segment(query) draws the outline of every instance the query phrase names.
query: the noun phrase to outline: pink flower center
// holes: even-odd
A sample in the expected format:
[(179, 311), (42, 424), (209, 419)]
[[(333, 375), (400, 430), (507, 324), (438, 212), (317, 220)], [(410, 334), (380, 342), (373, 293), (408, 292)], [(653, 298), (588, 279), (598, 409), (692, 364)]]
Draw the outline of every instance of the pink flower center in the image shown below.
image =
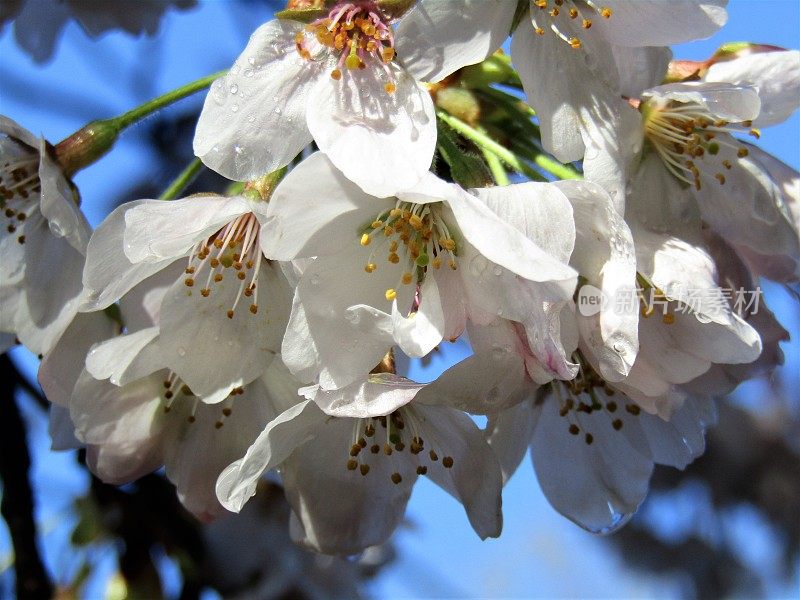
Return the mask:
[(388, 21), (376, 4), (370, 0), (361, 0), (352, 2), (339, 3), (329, 13), (327, 17), (314, 21), (306, 27), (306, 32), (298, 33), (295, 40), (298, 54), (306, 60), (312, 60), (312, 55), (306, 46), (306, 34), (313, 34), (317, 42), (339, 57), (337, 65), (331, 72), (331, 77), (335, 80), (340, 80), (344, 72), (366, 69), (368, 64), (377, 66), (387, 74), (388, 80), (384, 85), (385, 91), (390, 94), (395, 92), (396, 84), (389, 65), (395, 57), (393, 34)]

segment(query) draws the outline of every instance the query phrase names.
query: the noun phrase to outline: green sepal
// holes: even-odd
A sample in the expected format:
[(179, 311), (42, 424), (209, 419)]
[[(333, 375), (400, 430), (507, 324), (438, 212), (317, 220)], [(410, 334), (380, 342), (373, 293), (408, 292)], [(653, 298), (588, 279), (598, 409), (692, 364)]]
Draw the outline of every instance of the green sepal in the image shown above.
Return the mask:
[(437, 145), (439, 153), (449, 167), (453, 180), (463, 187), (470, 188), (487, 187), (493, 185), (494, 179), (486, 163), (478, 155), (461, 148), (458, 136), (454, 130), (440, 119), (437, 119), (438, 138)]
[(306, 23), (310, 23), (324, 16), (329, 12), (324, 8), (303, 8), (301, 9), (285, 9), (274, 13), (274, 16), (279, 19), (292, 20)]

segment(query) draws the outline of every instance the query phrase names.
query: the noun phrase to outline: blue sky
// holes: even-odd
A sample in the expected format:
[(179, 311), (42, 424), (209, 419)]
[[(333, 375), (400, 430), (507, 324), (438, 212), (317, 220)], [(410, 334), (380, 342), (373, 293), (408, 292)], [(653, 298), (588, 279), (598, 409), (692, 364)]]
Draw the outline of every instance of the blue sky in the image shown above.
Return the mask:
[[(408, 512), (408, 525), (398, 533), (399, 560), (369, 586), (377, 597), (528, 597), (616, 597), (623, 596), (674, 597), (680, 592), (675, 581), (648, 578), (629, 570), (601, 539), (589, 535), (556, 513), (542, 496), (527, 460), (507, 487), (504, 496), (505, 529), (501, 539), (482, 542), (473, 534), (460, 505), (425, 479), (417, 485)], [(0, 80), (5, 81), (0, 96), (0, 111), (51, 140), (61, 139), (91, 119), (116, 115), (156, 94), (228, 66), (246, 42), (249, 33), (269, 16), (269, 10), (259, 3), (233, 6), (225, 0), (208, 0), (197, 10), (168, 17), (163, 27), (164, 34), (152, 40), (134, 40), (117, 32), (90, 42), (74, 24), (66, 29), (56, 60), (41, 68), (16, 49), (7, 30), (0, 38)], [(35, 409), (27, 408), (35, 459), (34, 480), (41, 499), (38, 515), (46, 535), (45, 549), (49, 565), (63, 578), (69, 572), (72, 559), (64, 542), (63, 523), (70, 500), (87, 485), (72, 466), (72, 456), (49, 454), (45, 428)], [(794, 48), (799, 46), (800, 3), (793, 0), (733, 0), (728, 27), (710, 39), (676, 47), (676, 58), (705, 59), (723, 42), (747, 40)], [(90, 220), (95, 226), (107, 212), (108, 202), (135, 181), (168, 175), (143, 144), (146, 127), (127, 132), (114, 152), (76, 177)], [(760, 145), (795, 168), (800, 168), (800, 118), (797, 114), (786, 123), (764, 131)], [(800, 333), (797, 308), (790, 305), (783, 290), (771, 285), (767, 292), (790, 333)], [(739, 516), (744, 538), (760, 542), (768, 557), (769, 541), (752, 515)], [(800, 345), (796, 341), (784, 347), (788, 359), (782, 375), (797, 378), (800, 371)], [(0, 533), (0, 569), (4, 566), (8, 546), (4, 531)], [(442, 364), (436, 364), (423, 377), (430, 378)], [(185, 102), (199, 107), (202, 95)]]

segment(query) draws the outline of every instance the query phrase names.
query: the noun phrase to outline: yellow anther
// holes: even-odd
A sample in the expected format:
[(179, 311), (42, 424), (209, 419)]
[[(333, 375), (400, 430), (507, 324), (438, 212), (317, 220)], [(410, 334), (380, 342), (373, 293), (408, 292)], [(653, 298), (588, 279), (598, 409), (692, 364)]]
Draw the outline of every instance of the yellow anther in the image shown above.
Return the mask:
[(569, 11), (569, 17), (572, 19), (574, 19), (578, 17), (579, 13), (577, 9), (575, 8), (571, 8)]
[(569, 38), (568, 42), (570, 46), (574, 49), (580, 49), (582, 46), (581, 40), (575, 37), (571, 37), (573, 38)]
[(456, 244), (454, 240), (452, 239), (446, 238), (440, 240), (440, 245), (447, 250), (452, 252), (456, 250)]
[(722, 185), (724, 185), (726, 181), (725, 175), (721, 173), (717, 173), (716, 172), (715, 177), (719, 182)]
[(663, 323), (670, 325), (674, 323), (675, 321), (675, 315), (670, 313), (667, 313), (662, 316), (662, 319)]
[(432, 262), (432, 267), (433, 265), (434, 269), (439, 269), (441, 266), (442, 261), (441, 260), (439, 257), (435, 257)]
[(383, 226), (383, 222), (380, 220), (376, 220), (371, 223), (371, 226), (374, 230)]
[(393, 82), (387, 82), (384, 86), (384, 91), (385, 89), (386, 93), (391, 94), (395, 93), (396, 89), (396, 84)]
[(752, 128), (754, 129), (750, 129), (749, 134), (757, 139), (760, 139), (761, 135), (761, 133), (759, 129)]
[(583, 19), (582, 23), (582, 27), (585, 29), (587, 29), (591, 28), (592, 24), (592, 21), (589, 19)]
[(456, 260), (450, 260), (448, 264), (451, 269), (453, 270), (457, 270), (457, 265), (455, 261)]
[(365, 271), (368, 273), (373, 273), (376, 269), (377, 268), (376, 264), (372, 263), (368, 263), (365, 267)]
[(560, 12), (559, 8), (555, 7), (549, 13), (551, 17), (556, 17), (558, 16)]
[(382, 48), (381, 55), (383, 62), (387, 63), (393, 60), (395, 53), (394, 49), (390, 47)]
[(611, 17), (613, 13), (611, 9), (607, 7), (603, 7), (600, 11), (600, 14), (602, 17), (607, 19)]
[(407, 272), (403, 274), (402, 278), (402, 282), (403, 284), (407, 285), (411, 284), (413, 280), (413, 276), (411, 272)]
[(387, 289), (385, 293), (385, 297), (387, 301), (392, 301), (396, 298), (397, 294), (395, 290), (390, 288), (391, 289)]
[(360, 58), (354, 53), (352, 53), (345, 59), (345, 66), (350, 70), (355, 70), (360, 68), (361, 62)]
[(390, 245), (390, 252), (396, 252), (398, 248), (398, 242), (395, 240), (393, 240)]
[(749, 150), (746, 148), (741, 148), (737, 151), (737, 155), (740, 159), (741, 158), (747, 157), (749, 154)]
[(537, 35), (544, 35), (545, 31), (544, 29), (540, 27), (536, 27), (535, 30), (534, 30)]
[(342, 76), (342, 72), (338, 69), (334, 69), (331, 73), (331, 78), (335, 80), (340, 80)]
[(411, 215), (408, 220), (410, 225), (416, 230), (418, 231), (423, 228), (424, 223), (420, 217), (416, 215)]
[(394, 228), (390, 226), (386, 226), (384, 229), (384, 235), (387, 237), (389, 237), (394, 234)]
[(366, 233), (362, 234), (362, 235), (360, 239), (360, 243), (362, 246), (366, 246), (370, 244), (371, 240), (370, 235)]
[(186, 278), (184, 282), (187, 287), (192, 287), (194, 284), (194, 279), (190, 277), (188, 278)]
[(258, 310), (258, 306), (255, 304), (251, 304), (249, 308), (249, 311), (253, 314), (257, 314)]
[(399, 263), (400, 259), (399, 255), (395, 253), (391, 253), (388, 258), (388, 259), (390, 263), (395, 264)]

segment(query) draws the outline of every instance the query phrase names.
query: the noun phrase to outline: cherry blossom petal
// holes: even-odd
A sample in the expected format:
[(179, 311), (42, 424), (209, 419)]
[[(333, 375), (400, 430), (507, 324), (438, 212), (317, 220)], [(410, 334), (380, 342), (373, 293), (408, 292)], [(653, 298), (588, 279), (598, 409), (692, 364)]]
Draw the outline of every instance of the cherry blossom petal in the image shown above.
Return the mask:
[(411, 74), (418, 80), (429, 82), (438, 82), (462, 67), (480, 62), (497, 50), (508, 37), (515, 9), (505, 0), (423, 0), (404, 16), (398, 26), (396, 36), (396, 47), (398, 54)]
[(214, 82), (207, 96), (197, 127), (194, 140), (194, 151), (208, 167), (231, 179), (245, 181), (259, 177), (289, 163), (312, 139), (305, 122), (306, 98), (323, 65), (313, 61), (306, 61), (297, 54), (295, 46), (295, 35), (303, 31), (304, 25), (296, 21), (274, 19), (259, 27), (252, 35), (247, 46), (226, 75)]
[(383, 77), (367, 69), (347, 72), (340, 81), (321, 77), (309, 94), (306, 113), (308, 126), (318, 146), (344, 175), (369, 194), (378, 197), (389, 197), (416, 184), (430, 168), (437, 137), (435, 110), (429, 93), (401, 68), (394, 71), (396, 90), (391, 95), (385, 90)]
[(755, 86), (761, 101), (761, 108), (758, 116), (754, 121), (755, 127), (765, 127), (783, 122), (800, 107), (800, 51), (794, 50), (754, 53), (731, 60), (712, 64), (704, 78), (707, 82), (726, 82), (737, 85)]

